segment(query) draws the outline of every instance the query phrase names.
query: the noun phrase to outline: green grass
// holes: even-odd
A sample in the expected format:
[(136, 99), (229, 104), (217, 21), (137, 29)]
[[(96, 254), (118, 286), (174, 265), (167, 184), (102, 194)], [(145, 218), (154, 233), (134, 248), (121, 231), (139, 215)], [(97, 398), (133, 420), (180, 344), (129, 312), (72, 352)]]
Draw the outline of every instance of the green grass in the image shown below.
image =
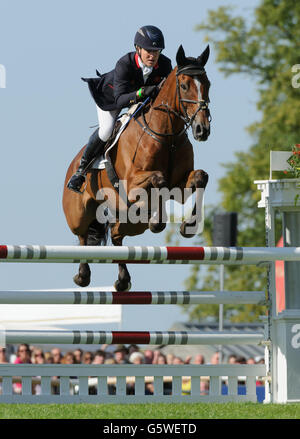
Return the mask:
[(300, 404), (290, 404), (286, 405), (274, 404), (265, 405), (257, 403), (228, 403), (224, 404), (202, 403), (197, 403), (189, 404), (181, 403), (179, 404), (134, 404), (126, 405), (105, 404), (101, 405), (87, 404), (51, 404), (47, 405), (25, 404), (0, 404), (0, 419), (300, 419)]

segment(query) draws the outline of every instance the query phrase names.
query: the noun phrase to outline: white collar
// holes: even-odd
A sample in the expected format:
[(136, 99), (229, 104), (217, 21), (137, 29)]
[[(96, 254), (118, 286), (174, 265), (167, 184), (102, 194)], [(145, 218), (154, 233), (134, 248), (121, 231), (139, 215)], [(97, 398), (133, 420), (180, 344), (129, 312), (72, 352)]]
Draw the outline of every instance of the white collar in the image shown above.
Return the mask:
[(139, 56), (138, 57), (139, 66), (141, 67), (144, 79), (144, 81), (145, 83), (148, 77), (151, 73), (153, 69), (153, 67), (149, 67), (144, 64)]

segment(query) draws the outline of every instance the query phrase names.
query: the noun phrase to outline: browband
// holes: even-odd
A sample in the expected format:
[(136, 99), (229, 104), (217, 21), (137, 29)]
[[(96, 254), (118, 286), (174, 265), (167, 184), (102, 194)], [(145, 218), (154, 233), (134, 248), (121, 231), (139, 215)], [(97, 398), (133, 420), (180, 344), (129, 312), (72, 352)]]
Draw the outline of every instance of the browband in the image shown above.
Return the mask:
[(186, 74), (191, 76), (195, 75), (199, 75), (205, 73), (205, 69), (201, 66), (198, 67), (192, 64), (191, 64), (184, 66), (180, 67), (178, 66), (177, 70), (176, 75), (182, 74)]

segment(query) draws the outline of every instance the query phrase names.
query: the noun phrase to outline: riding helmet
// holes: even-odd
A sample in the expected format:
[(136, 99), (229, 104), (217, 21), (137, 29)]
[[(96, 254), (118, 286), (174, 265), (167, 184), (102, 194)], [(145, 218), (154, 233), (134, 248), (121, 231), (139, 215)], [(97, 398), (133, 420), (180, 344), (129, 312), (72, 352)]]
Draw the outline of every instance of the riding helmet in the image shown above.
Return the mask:
[(151, 25), (147, 25), (140, 28), (136, 33), (134, 40), (134, 45), (143, 48), (147, 50), (162, 50), (165, 48), (164, 41), (164, 37), (160, 29)]

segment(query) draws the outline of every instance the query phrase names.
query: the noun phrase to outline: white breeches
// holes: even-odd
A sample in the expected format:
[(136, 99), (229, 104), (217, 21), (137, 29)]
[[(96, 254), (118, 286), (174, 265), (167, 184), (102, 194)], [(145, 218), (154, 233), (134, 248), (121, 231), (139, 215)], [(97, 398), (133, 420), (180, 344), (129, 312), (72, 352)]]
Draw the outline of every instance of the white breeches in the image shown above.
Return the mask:
[(115, 121), (119, 113), (119, 110), (107, 111), (105, 111), (101, 109), (96, 105), (99, 124), (99, 133), (98, 131), (99, 136), (102, 141), (107, 141), (108, 139), (112, 133)]

